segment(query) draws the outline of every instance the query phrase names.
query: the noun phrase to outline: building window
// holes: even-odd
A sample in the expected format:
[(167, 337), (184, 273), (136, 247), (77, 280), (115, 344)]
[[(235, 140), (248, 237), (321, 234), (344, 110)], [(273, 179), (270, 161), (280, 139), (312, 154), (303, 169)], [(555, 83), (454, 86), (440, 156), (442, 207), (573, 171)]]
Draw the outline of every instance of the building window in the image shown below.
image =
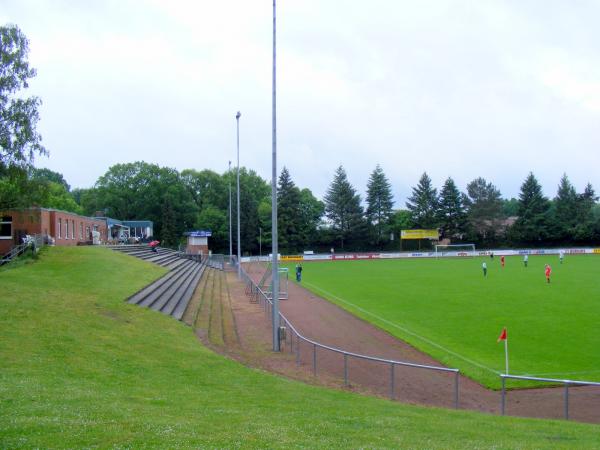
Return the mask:
[(75, 222), (76, 221), (72, 220), (72, 224), (71, 235), (72, 239), (75, 239)]
[(80, 240), (83, 240), (83, 222), (80, 222)]
[(0, 239), (12, 239), (12, 216), (0, 216)]
[(67, 218), (65, 221), (65, 239), (69, 239), (69, 221)]
[(58, 227), (57, 238), (60, 239), (62, 238), (62, 220), (60, 217), (58, 220)]

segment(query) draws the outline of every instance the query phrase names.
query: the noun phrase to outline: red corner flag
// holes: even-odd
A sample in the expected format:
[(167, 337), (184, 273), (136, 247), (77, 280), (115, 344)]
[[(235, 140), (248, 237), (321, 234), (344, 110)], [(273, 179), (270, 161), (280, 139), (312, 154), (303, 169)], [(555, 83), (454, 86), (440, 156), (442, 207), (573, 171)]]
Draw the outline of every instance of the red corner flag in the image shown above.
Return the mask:
[(506, 341), (507, 339), (507, 332), (506, 327), (504, 327), (499, 337), (498, 338), (497, 342), (500, 342), (502, 340)]
[(497, 342), (504, 341), (505, 347), (505, 372), (508, 376), (509, 371), (508, 354), (508, 349), (507, 332), (506, 327), (504, 327), (499, 337), (498, 338)]

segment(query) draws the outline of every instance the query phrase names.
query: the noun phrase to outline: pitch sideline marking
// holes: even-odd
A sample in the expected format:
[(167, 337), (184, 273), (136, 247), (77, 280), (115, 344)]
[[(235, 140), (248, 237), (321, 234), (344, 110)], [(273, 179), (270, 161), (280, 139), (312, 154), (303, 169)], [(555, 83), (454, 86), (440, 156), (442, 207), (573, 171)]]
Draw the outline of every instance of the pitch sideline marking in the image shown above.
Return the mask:
[(389, 325), (399, 329), (427, 343), (468, 363), (493, 373), (496, 374), (502, 373), (479, 363), (471, 360), (436, 343), (395, 323), (394, 323), (356, 305), (329, 292), (310, 283), (304, 282), (303, 284), (310, 286), (319, 291), (338, 300), (339, 301), (355, 308), (366, 314), (371, 316)]

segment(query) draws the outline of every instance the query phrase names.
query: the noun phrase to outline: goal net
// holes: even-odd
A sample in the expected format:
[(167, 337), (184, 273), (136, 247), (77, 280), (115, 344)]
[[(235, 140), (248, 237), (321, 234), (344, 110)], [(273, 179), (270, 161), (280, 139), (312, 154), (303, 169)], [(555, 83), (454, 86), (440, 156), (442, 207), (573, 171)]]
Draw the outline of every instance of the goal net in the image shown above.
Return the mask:
[(441, 245), (435, 245), (435, 254), (436, 258), (441, 257), (471, 257), (475, 256), (475, 244), (455, 244)]
[[(265, 271), (258, 285), (259, 287), (265, 294), (270, 301), (273, 297), (272, 292), (272, 266), (270, 262), (269, 262)], [(289, 268), (278, 267), (279, 281), (279, 300), (287, 300), (288, 296)]]

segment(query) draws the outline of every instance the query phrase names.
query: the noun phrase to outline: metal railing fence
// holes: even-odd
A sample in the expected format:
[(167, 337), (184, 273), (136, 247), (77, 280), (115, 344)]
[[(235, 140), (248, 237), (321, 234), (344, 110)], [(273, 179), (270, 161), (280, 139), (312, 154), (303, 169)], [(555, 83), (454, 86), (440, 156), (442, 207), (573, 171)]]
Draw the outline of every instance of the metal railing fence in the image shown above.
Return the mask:
[(564, 384), (564, 389), (563, 399), (564, 405), (564, 417), (567, 421), (569, 418), (569, 386), (600, 386), (600, 382), (581, 381), (535, 377), (501, 374), (500, 375), (502, 383), (501, 396), (501, 414), (505, 416), (506, 410), (506, 396), (507, 398), (506, 380), (511, 379), (529, 381), (546, 382), (556, 384)]
[[(351, 358), (385, 365), (389, 367), (389, 395), (390, 399), (396, 399), (396, 367), (403, 367), (441, 372), (453, 374), (453, 405), (457, 410), (459, 406), (459, 379), (460, 373), (459, 369), (440, 367), (381, 358), (351, 352), (317, 342), (302, 335), (280, 311), (279, 315), (282, 322), (286, 327), (286, 334), (282, 337), (283, 343), (282, 350), (286, 350), (286, 344), (289, 340), (288, 346), (290, 353), (295, 353), (297, 366), (301, 364), (301, 343), (305, 343), (312, 347), (312, 363), (313, 375), (317, 376), (318, 372), (317, 349), (321, 349), (344, 356), (344, 385), (349, 386), (349, 362)], [(272, 301), (268, 296), (254, 281), (242, 267), (241, 272), (246, 294), (250, 297), (252, 302), (260, 304), (263, 308), (266, 315), (270, 316), (272, 309)], [(288, 335), (287, 330), (291, 331)]]
[(28, 236), (29, 239), (22, 243), (14, 247), (8, 252), (0, 257), (0, 265), (7, 264), (17, 257), (24, 253), (27, 249), (31, 248), (32, 252), (36, 252), (43, 247), (44, 243), (44, 238), (42, 234), (37, 234), (32, 236)]
[(210, 254), (207, 259), (207, 265), (211, 267), (216, 269), (223, 270), (225, 266), (225, 256), (222, 254)]

